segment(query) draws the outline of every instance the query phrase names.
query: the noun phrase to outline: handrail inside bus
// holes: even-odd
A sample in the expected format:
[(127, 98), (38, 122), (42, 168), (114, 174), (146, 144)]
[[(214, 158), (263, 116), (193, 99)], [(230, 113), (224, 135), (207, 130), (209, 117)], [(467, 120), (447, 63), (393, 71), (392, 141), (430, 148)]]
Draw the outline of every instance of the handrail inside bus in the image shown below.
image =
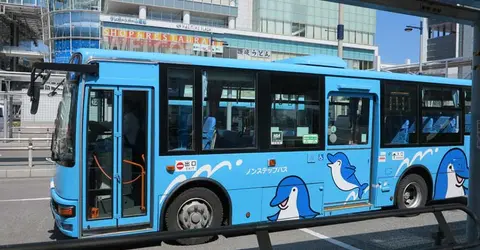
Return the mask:
[[(146, 173), (144, 168), (145, 167), (140, 164), (127, 160), (123, 160), (123, 162), (139, 167), (141, 170), (141, 174), (134, 179), (129, 181), (126, 181), (122, 182), (123, 185), (128, 184), (134, 183), (136, 181), (140, 178), (142, 179), (141, 184), (141, 210), (145, 212), (145, 193), (144, 189), (145, 185), (145, 175)], [(110, 180), (112, 180), (112, 179), (104, 170), (98, 160), (98, 159), (94, 153), (93, 155), (94, 160), (96, 164), (96, 165), (106, 177)], [(145, 158), (144, 154), (142, 154), (142, 158), (145, 164)]]

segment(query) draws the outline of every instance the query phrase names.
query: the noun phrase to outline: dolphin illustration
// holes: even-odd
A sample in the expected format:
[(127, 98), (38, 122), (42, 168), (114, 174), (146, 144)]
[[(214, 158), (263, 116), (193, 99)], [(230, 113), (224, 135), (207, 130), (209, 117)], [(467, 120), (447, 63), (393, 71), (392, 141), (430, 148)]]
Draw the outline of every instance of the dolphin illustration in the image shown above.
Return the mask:
[(339, 152), (334, 155), (328, 153), (327, 157), (330, 163), (327, 163), (327, 165), (331, 170), (332, 177), (336, 186), (340, 189), (344, 191), (354, 190), (352, 189), (358, 188), (358, 196), (361, 200), (364, 190), (368, 187), (368, 183), (361, 184), (355, 175), (356, 167), (350, 164), (348, 157), (342, 152)]
[(464, 196), (468, 194), (468, 189), (465, 185), (465, 180), (469, 178), (469, 172), (468, 163), (465, 155), (463, 151), (457, 148), (455, 148), (448, 151), (444, 156), (439, 166), (437, 173), (434, 194), (434, 199), (443, 199), (455, 197)]
[(316, 217), (319, 213), (313, 210), (310, 206), (310, 199), (309, 195), (308, 190), (305, 183), (302, 179), (297, 176), (286, 176), (278, 185), (276, 191), (275, 197), (271, 200), (270, 205), (272, 207), (278, 206), (279, 210), (276, 214), (267, 217), (269, 221), (289, 220), (303, 218), (312, 218)]

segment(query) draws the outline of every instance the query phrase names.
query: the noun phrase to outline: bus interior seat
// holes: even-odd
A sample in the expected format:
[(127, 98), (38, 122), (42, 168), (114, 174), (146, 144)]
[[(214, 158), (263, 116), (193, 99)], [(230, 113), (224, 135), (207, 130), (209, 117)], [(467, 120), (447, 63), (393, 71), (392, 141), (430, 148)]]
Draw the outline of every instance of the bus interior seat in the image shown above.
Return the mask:
[(185, 150), (188, 146), (191, 140), (190, 141), (192, 130), (192, 114), (187, 114), (186, 118), (180, 119), (179, 124), (178, 136), (179, 138), (179, 148)]
[(471, 113), (467, 113), (469, 114), (465, 114), (465, 132), (467, 133), (471, 132)]
[[(410, 128), (409, 123), (410, 123), (408, 119), (407, 119), (400, 128), (395, 136), (392, 140), (391, 143), (394, 144), (408, 144), (409, 142), (409, 131), (408, 131)], [(401, 119), (403, 118), (401, 117), (397, 117)], [(395, 118), (397, 118), (396, 116)]]
[(215, 147), (218, 148), (238, 148), (253, 147), (255, 143), (253, 135), (247, 135), (242, 132), (233, 131), (229, 130), (217, 130), (217, 135), (215, 143)]
[(439, 133), (443, 131), (449, 124), (450, 120), (450, 117), (446, 116), (440, 116), (435, 122), (433, 126), (432, 127), (434, 133)]
[(202, 133), (203, 131), (202, 141), (203, 149), (213, 149), (215, 145), (216, 133), (216, 119), (210, 116), (205, 119), (205, 120)]
[(425, 117), (427, 121), (423, 123), (425, 124), (424, 125), (422, 131), (424, 133), (432, 133), (433, 131), (433, 118), (427, 117)]
[(336, 143), (343, 144), (348, 144), (348, 143), (352, 138), (351, 139), (351, 134), (350, 117), (347, 115), (341, 115), (337, 116), (335, 121), (334, 124), (336, 128), (336, 130), (335, 134), (337, 135), (337, 139)]

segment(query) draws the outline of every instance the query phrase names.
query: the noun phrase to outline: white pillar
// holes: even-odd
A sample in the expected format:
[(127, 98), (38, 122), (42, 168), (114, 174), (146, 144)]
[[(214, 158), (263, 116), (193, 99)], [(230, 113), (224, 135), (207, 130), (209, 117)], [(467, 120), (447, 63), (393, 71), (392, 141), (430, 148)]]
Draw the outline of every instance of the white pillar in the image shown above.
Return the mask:
[(377, 55), (376, 57), (375, 55), (374, 66), (374, 67), (376, 71), (381, 71), (381, 56)]
[(410, 64), (411, 62), (411, 60), (407, 58), (405, 62), (406, 64)]
[(231, 29), (235, 29), (235, 25), (236, 19), (235, 17), (229, 16), (228, 19), (228, 28)]
[(183, 23), (186, 24), (190, 24), (190, 12), (188, 11), (183, 11)]
[(147, 10), (146, 6), (139, 6), (139, 19), (144, 19), (144, 21), (147, 17)]

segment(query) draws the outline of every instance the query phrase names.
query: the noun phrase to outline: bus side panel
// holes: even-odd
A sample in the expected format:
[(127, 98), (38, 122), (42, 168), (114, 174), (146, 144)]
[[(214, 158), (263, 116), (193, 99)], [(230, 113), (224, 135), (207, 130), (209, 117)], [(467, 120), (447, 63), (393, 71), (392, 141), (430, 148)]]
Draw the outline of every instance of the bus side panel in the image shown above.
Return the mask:
[[(303, 218), (323, 216), (323, 200), (324, 192), (323, 182), (332, 178), (325, 158), (320, 157), (325, 153), (321, 151), (311, 151), (309, 152), (283, 152), (261, 153), (219, 154), (171, 156), (163, 156), (157, 166), (155, 188), (159, 190), (160, 208), (164, 205), (166, 199), (174, 189), (187, 180), (191, 181), (196, 177), (210, 178), (221, 184), (229, 193), (233, 210), (232, 219), (232, 224), (248, 223), (262, 221), (275, 220), (274, 216), (280, 209), (280, 205), (288, 198), (297, 200), (298, 215)], [(175, 172), (170, 173), (163, 169), (168, 165), (176, 165), (180, 162), (184, 165), (181, 171), (177, 167)], [(272, 159), (276, 160), (276, 165), (269, 168), (268, 163)], [(294, 192), (299, 193), (295, 197), (291, 196)], [(196, 165), (187, 169), (186, 165), (190, 166)], [(176, 193), (172, 198), (178, 197)]]
[[(443, 199), (451, 192), (456, 193), (457, 191), (461, 192), (465, 186), (463, 182), (463, 186), (456, 182), (449, 182), (449, 180), (455, 180), (457, 176), (461, 178), (461, 176), (468, 175), (468, 170), (465, 165), (467, 161), (466, 152), (464, 152), (464, 147), (425, 147), (423, 148), (407, 148), (381, 149), (378, 158), (379, 169), (377, 182), (374, 186), (376, 191), (376, 206), (389, 206), (394, 204), (395, 196), (395, 192), (400, 179), (410, 167), (423, 167), (430, 173), (426, 176), (428, 188), (432, 190), (433, 197), (436, 199)], [(456, 168), (456, 172), (447, 171), (449, 164), (453, 164)], [(456, 187), (457, 183), (460, 187)], [(449, 176), (454, 178), (448, 178)]]

